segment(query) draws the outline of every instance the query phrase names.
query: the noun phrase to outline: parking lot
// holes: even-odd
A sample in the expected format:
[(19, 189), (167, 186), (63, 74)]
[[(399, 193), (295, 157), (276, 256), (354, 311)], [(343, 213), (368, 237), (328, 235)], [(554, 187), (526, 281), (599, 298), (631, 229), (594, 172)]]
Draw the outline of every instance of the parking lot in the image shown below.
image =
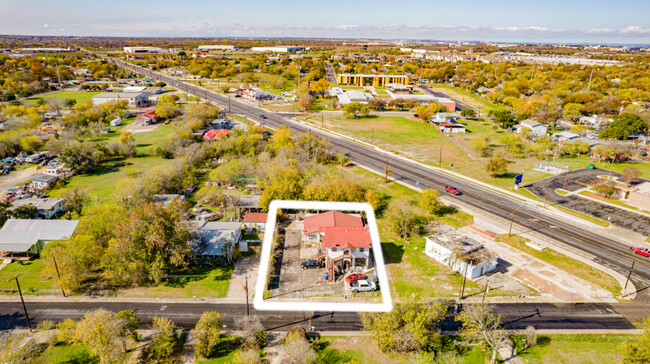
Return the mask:
[[(640, 233), (646, 236), (650, 236), (650, 217), (641, 213), (637, 213), (629, 210), (602, 203), (576, 195), (561, 195), (555, 192), (556, 189), (563, 189), (566, 180), (566, 190), (572, 192), (588, 187), (599, 176), (606, 176), (610, 174), (609, 170), (584, 168), (564, 174), (562, 174), (546, 178), (524, 186), (522, 186), (543, 201), (545, 198), (548, 185), (548, 194), (547, 201), (552, 204), (558, 205), (611, 223), (611, 224)], [(611, 176), (621, 177), (621, 173), (611, 172)]]

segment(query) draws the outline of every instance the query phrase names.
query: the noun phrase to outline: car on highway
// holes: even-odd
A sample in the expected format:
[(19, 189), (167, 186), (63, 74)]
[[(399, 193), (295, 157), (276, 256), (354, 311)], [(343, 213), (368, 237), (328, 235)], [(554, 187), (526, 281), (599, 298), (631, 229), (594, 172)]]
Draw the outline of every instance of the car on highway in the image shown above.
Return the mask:
[(444, 188), (446, 192), (451, 193), (455, 195), (459, 195), (463, 194), (455, 187), (451, 186), (445, 186), (445, 188)]
[(319, 260), (309, 260), (301, 263), (301, 267), (302, 269), (321, 268), (324, 266), (322, 262)]
[(630, 250), (637, 254), (647, 257), (650, 257), (650, 249), (638, 247), (631, 247)]
[(362, 292), (374, 292), (377, 288), (374, 282), (366, 280), (359, 280), (349, 284), (350, 288), (351, 291), (355, 293)]
[(267, 118), (264, 114), (260, 114), (259, 117), (262, 119), (267, 119)]
[(348, 283), (356, 282), (356, 281), (364, 279), (366, 279), (368, 278), (364, 275), (360, 273), (353, 273), (351, 274), (345, 278), (345, 281)]

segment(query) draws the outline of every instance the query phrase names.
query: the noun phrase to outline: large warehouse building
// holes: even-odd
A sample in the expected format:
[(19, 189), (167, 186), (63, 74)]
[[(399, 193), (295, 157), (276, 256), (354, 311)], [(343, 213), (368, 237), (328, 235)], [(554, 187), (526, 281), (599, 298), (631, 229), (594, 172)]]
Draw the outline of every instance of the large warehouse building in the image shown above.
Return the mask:
[(376, 75), (362, 74), (339, 74), (337, 77), (337, 81), (339, 85), (369, 86), (382, 87), (392, 83), (397, 84), (408, 85), (410, 80), (408, 76), (404, 75), (386, 75), (380, 74)]
[(219, 50), (228, 51), (233, 51), (237, 48), (233, 45), (199, 45), (197, 49), (201, 51)]
[(304, 50), (304, 47), (294, 46), (272, 46), (270, 47), (252, 47), (251, 50), (253, 52), (260, 52), (281, 53), (287, 53), (300, 51)]
[(168, 51), (161, 48), (155, 47), (124, 47), (124, 52), (127, 53), (165, 53)]

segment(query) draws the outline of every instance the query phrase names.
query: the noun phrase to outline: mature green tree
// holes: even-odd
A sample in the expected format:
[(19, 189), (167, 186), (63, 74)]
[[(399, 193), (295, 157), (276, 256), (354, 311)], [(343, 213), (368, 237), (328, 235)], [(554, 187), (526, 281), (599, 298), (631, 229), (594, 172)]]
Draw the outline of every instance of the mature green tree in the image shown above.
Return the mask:
[(116, 361), (123, 355), (125, 346), (123, 342), (126, 338), (124, 331), (124, 322), (118, 318), (116, 314), (102, 309), (99, 309), (85, 315), (83, 319), (77, 326), (75, 332), (75, 342), (85, 345), (100, 359), (100, 363), (108, 363)]
[(441, 203), (439, 200), (439, 191), (434, 189), (426, 189), (422, 191), (419, 197), (419, 203), (420, 207), (429, 213), (435, 213), (438, 209)]
[(419, 227), (417, 223), (417, 216), (415, 210), (410, 201), (406, 198), (402, 197), (403, 198), (392, 199), (384, 215), (392, 232), (400, 236), (404, 239), (417, 231)]
[(289, 148), (293, 147), (292, 134), (289, 128), (283, 125), (278, 128), (270, 139), (269, 147), (275, 152), (278, 152), (281, 148), (289, 147)]
[(329, 179), (322, 177), (317, 178), (319, 179), (315, 179), (305, 186), (303, 192), (303, 197), (305, 200), (322, 201), (338, 201), (359, 202), (364, 201), (365, 193), (365, 189), (356, 182), (347, 178), (338, 177)]
[(634, 338), (625, 343), (623, 347), (623, 362), (627, 364), (635, 364), (650, 363), (650, 319), (647, 319), (642, 322), (641, 326), (643, 331), (640, 336)]
[(344, 116), (347, 118), (353, 118), (364, 117), (369, 114), (369, 109), (367, 105), (354, 101), (356, 102), (351, 102), (343, 107)]
[(384, 313), (365, 313), (360, 316), (364, 330), (370, 333), (380, 349), (385, 352), (410, 352), (423, 350), (428, 351), (436, 351), (442, 349), (442, 337), (440, 333), (440, 324), (447, 309), (446, 304), (439, 302), (429, 304), (420, 302), (418, 298), (410, 296), (400, 302), (395, 304), (392, 311)]
[(485, 167), (486, 171), (494, 177), (507, 173), (508, 161), (504, 158), (500, 156), (493, 156), (488, 162)]
[(298, 199), (302, 196), (303, 188), (305, 182), (302, 174), (295, 166), (285, 166), (287, 167), (273, 168), (264, 183), (264, 189), (260, 201), (260, 206), (266, 209), (272, 200), (278, 199), (285, 200), (293, 200)]
[(197, 357), (208, 358), (212, 356), (216, 345), (219, 341), (221, 330), (221, 325), (222, 317), (220, 313), (212, 311), (207, 311), (202, 314), (194, 329), (191, 333), (195, 340), (195, 353)]
[(485, 156), (486, 151), (487, 153), (488, 145), (488, 139), (485, 137), (478, 136), (476, 137), (471, 139), (470, 142), (470, 146), (475, 152), (477, 157), (481, 156)]
[[(54, 241), (47, 244), (44, 248), (42, 254), (45, 263), (45, 267), (42, 273), (43, 277), (58, 277), (56, 270), (57, 266), (61, 278), (57, 282), (60, 287), (69, 292), (76, 292), (82, 289), (86, 280), (92, 276), (92, 269), (99, 261), (103, 253), (103, 249), (97, 245), (90, 235), (76, 234), (66, 241)], [(53, 261), (56, 260), (56, 267)]]
[(74, 212), (81, 217), (84, 206), (89, 199), (89, 198), (86, 192), (77, 188), (72, 188), (64, 192), (63, 197), (66, 201), (66, 209), (70, 212)]
[(598, 136), (600, 139), (609, 140), (609, 139), (624, 140), (628, 139), (629, 133), (624, 127), (619, 126), (609, 126), (600, 132)]
[(184, 267), (187, 263), (186, 258), (191, 255), (191, 249), (189, 243), (192, 239), (186, 225), (181, 223), (186, 220), (180, 201), (170, 203), (164, 207), (150, 203), (135, 205), (130, 209), (129, 214), (115, 224), (115, 238), (110, 241), (103, 264), (105, 278), (115, 284), (125, 285), (150, 282), (160, 283), (165, 275), (173, 269)]
[(506, 129), (515, 125), (516, 121), (514, 116), (511, 112), (504, 110), (500, 111), (497, 111), (494, 115), (494, 119), (495, 123), (501, 127), (501, 128)]
[(10, 213), (11, 217), (17, 219), (32, 219), (36, 217), (37, 215), (37, 211), (38, 211), (36, 207), (32, 205), (25, 205), (14, 208), (12, 211), (11, 209)]
[(465, 118), (475, 118), (476, 116), (476, 112), (472, 109), (466, 108), (461, 111), (461, 116)]
[(568, 103), (564, 105), (563, 110), (563, 115), (567, 117), (575, 119), (579, 117), (584, 111), (584, 105), (577, 103)]
[(152, 359), (161, 360), (169, 357), (176, 351), (179, 339), (176, 333), (176, 328), (173, 322), (164, 317), (154, 317), (152, 328), (154, 332), (151, 336), (149, 351), (149, 355)]
[(63, 163), (69, 168), (76, 173), (88, 173), (95, 169), (104, 159), (105, 155), (102, 151), (98, 150), (94, 144), (87, 142), (81, 142), (74, 140), (67, 142), (59, 159)]
[(323, 98), (325, 93), (329, 88), (330, 86), (329, 80), (328, 82), (324, 77), (319, 80), (311, 83), (310, 87), (312, 92), (320, 93)]
[(501, 317), (493, 314), (491, 306), (486, 304), (470, 304), (455, 318), (462, 323), (461, 335), (466, 339), (468, 344), (475, 344), (479, 343), (485, 346), (491, 353), (491, 363), (495, 363), (498, 350), (509, 342), (508, 336), (505, 330), (501, 328)]

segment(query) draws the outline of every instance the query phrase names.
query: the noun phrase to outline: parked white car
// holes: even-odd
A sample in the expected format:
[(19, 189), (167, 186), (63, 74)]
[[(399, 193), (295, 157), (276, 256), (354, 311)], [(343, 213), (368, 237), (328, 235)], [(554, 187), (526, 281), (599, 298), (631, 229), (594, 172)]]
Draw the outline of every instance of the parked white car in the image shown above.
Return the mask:
[(362, 292), (370, 291), (372, 292), (376, 291), (377, 288), (374, 282), (366, 280), (357, 280), (359, 281), (351, 282), (350, 285), (350, 290), (355, 293)]

